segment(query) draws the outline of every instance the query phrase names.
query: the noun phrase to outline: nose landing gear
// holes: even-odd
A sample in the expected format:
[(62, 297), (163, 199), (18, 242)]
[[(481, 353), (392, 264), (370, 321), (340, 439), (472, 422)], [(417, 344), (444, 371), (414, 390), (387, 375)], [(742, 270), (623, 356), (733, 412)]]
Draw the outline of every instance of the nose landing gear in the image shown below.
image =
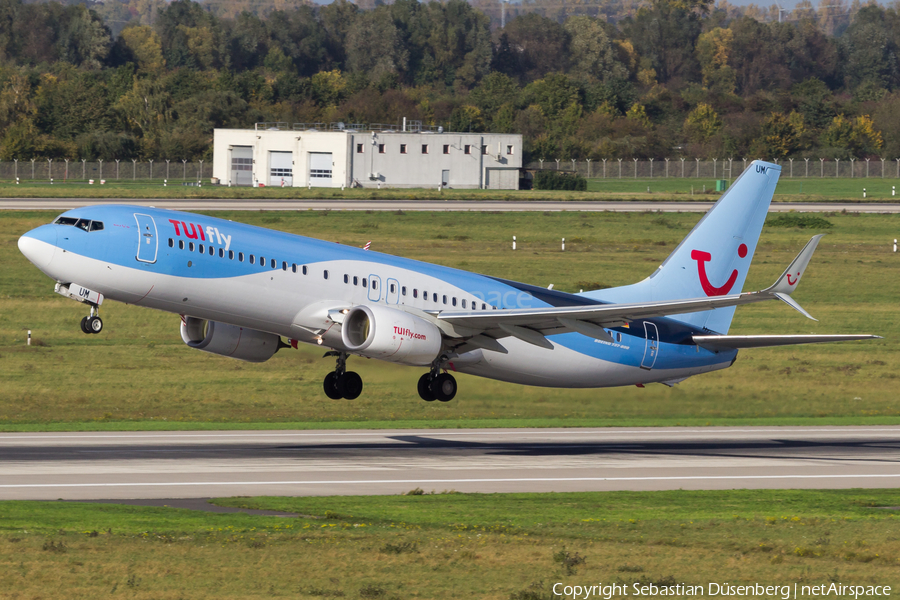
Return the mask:
[(80, 324), (83, 332), (87, 334), (97, 334), (101, 332), (103, 328), (103, 323), (99, 315), (99, 309), (93, 306), (90, 308), (90, 316), (83, 317)]
[(326, 396), (332, 399), (346, 399), (351, 400), (359, 397), (363, 388), (363, 383), (361, 378), (356, 372), (346, 371), (346, 362), (348, 355), (342, 352), (331, 351), (326, 353), (323, 357), (335, 356), (337, 359), (337, 364), (335, 370), (329, 373), (324, 379), (323, 386)]

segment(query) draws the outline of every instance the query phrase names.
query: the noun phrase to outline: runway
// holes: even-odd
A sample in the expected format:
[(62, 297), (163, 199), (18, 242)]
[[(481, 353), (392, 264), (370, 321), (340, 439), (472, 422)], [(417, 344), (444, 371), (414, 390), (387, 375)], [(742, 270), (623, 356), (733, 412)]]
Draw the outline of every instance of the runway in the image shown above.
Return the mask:
[[(61, 198), (57, 199), (0, 199), (0, 210), (68, 210), (88, 205), (109, 204), (129, 204), (187, 211), (209, 210), (258, 211), (289, 210), (386, 211), (487, 212), (545, 212), (564, 211), (587, 212), (645, 212), (649, 211), (706, 213), (713, 202), (617, 201), (552, 201), (530, 200), (493, 201), (469, 200), (254, 200), (202, 199), (128, 199)], [(768, 212), (842, 212), (889, 214), (900, 213), (900, 204), (838, 202), (830, 203), (773, 202)]]
[(618, 490), (828, 488), (900, 488), (900, 426), (865, 427), (765, 427), (388, 430), (23, 433), (0, 434), (0, 499), (67, 500), (185, 498), (264, 495), (346, 495), (399, 494), (418, 487), (427, 491), (494, 492), (553, 492)]

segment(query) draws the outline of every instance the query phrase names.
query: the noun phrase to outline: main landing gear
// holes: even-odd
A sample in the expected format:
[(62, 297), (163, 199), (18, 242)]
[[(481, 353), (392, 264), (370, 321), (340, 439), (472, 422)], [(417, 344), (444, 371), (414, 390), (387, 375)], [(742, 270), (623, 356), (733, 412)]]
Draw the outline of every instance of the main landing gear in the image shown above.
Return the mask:
[(445, 361), (444, 357), (440, 357), (434, 361), (430, 372), (422, 375), (418, 382), (417, 389), (421, 398), (427, 402), (431, 402), (437, 400), (443, 402), (448, 402), (454, 398), (457, 392), (457, 383), (454, 377), (447, 373), (440, 373), (440, 364)]
[(99, 315), (99, 309), (91, 305), (90, 316), (83, 317), (80, 324), (82, 331), (86, 334), (97, 334), (101, 332), (103, 327), (103, 323)]
[(348, 355), (342, 352), (331, 351), (323, 355), (326, 357), (333, 356), (337, 357), (337, 363), (335, 371), (330, 372), (325, 378), (323, 384), (325, 394), (332, 399), (340, 399), (342, 398), (350, 400), (355, 399), (360, 396), (363, 388), (363, 383), (361, 378), (356, 372), (346, 371), (346, 362)]

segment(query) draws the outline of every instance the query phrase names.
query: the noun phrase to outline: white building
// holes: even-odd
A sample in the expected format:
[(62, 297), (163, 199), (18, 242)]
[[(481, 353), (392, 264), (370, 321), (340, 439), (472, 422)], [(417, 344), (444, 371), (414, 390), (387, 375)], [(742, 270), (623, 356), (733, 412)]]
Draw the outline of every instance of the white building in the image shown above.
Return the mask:
[(405, 131), (377, 124), (370, 127), (314, 124), (259, 123), (252, 129), (214, 129), (213, 177), (222, 185), (318, 187), (393, 187), (410, 188), (439, 187), (480, 189), (518, 189), (522, 157), (522, 136), (518, 134), (452, 133), (422, 130), (418, 122), (410, 122), (411, 126)]

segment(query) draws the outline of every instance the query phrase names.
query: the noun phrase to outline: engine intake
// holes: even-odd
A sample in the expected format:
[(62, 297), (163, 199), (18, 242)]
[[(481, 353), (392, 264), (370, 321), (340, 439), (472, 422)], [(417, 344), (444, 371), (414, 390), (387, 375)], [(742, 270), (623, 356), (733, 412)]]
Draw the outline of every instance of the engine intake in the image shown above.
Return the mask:
[(429, 365), (438, 355), (443, 345), (440, 330), (431, 322), (402, 311), (377, 305), (372, 306), (360, 305), (349, 310), (343, 320), (341, 334), (343, 343), (350, 351), (369, 357), (394, 362), (418, 366)]
[(264, 362), (271, 358), (282, 345), (278, 335), (207, 320), (191, 317), (182, 317), (181, 328), (181, 335), (183, 340), (188, 346), (202, 351), (250, 362)]

